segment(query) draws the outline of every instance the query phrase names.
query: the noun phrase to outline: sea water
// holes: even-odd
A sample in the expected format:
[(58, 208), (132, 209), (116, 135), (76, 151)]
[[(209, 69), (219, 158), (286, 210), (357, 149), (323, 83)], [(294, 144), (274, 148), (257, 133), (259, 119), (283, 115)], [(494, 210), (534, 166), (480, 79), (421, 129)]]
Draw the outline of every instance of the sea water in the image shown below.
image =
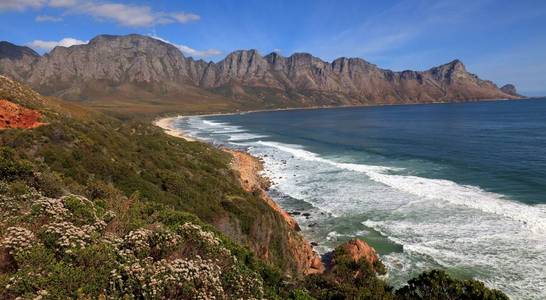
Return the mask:
[(468, 103), (300, 110), (250, 113), (246, 114), (179, 118), (175, 124), (186, 133), (211, 143), (246, 150), (265, 161), (265, 173), (273, 182), (270, 193), (283, 208), (294, 215), (307, 239), (319, 243), (315, 248), (321, 254), (354, 237), (361, 238), (377, 249), (388, 270), (388, 282), (396, 287), (425, 270), (442, 269), (459, 278), (474, 278), (484, 281), (489, 287), (501, 289), (515, 299), (546, 299), (546, 99)]

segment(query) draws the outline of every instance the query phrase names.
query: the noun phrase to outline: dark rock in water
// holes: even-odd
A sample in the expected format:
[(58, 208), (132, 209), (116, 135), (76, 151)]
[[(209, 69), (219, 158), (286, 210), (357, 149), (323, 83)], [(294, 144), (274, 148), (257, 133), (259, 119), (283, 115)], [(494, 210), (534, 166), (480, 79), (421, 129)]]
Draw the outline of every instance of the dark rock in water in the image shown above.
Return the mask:
[(310, 215), (310, 213), (303, 213), (302, 216), (309, 217)]
[(307, 226), (311, 228), (316, 226), (318, 224), (316, 223), (312, 223)]
[(311, 242), (310, 244), (313, 246), (318, 246), (318, 243), (316, 242)]
[(288, 213), (291, 215), (299, 215), (302, 213), (297, 211), (293, 211)]

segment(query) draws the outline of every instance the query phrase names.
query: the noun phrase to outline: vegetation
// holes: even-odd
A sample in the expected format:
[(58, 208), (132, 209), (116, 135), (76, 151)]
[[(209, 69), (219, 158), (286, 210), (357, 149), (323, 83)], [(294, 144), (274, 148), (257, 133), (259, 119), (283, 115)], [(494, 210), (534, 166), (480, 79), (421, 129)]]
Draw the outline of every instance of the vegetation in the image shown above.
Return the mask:
[(492, 300), (496, 299), (501, 300), (508, 299), (508, 297), (498, 290), (493, 290), (487, 289), (483, 283), (475, 280), (455, 280), (443, 271), (435, 270), (421, 274), (416, 278), (410, 280), (406, 286), (396, 291), (397, 299), (409, 300), (410, 299), (483, 299)]
[[(336, 252), (336, 267), (323, 274), (301, 278), (294, 273), (294, 259), (287, 251), (287, 226), (283, 219), (256, 195), (244, 191), (229, 167), (230, 157), (225, 153), (202, 143), (188, 142), (167, 136), (159, 129), (146, 123), (133, 120), (122, 121), (99, 113), (52, 99), (46, 99), (8, 79), (1, 77), (0, 82), (0, 97), (42, 112), (49, 125), (29, 130), (16, 129), (0, 131), (0, 298), (47, 299), (79, 298), (84, 299), (167, 299), (171, 298), (194, 299), (429, 299), (507, 299), (501, 292), (489, 290), (479, 282), (455, 280), (440, 272), (425, 273), (396, 292), (376, 275), (385, 271), (379, 263), (372, 266), (363, 260), (355, 262)], [(258, 260), (254, 253), (265, 247), (270, 252), (267, 261)], [(271, 240), (263, 239), (266, 224)]]

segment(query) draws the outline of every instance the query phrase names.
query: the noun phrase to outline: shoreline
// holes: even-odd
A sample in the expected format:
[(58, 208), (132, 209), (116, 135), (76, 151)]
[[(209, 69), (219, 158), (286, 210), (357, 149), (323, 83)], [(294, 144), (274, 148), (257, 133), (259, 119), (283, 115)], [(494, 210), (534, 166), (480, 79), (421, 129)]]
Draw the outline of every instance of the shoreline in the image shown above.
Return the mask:
[(393, 104), (385, 103), (371, 104), (327, 105), (300, 107), (271, 108), (247, 110), (240, 110), (220, 112), (215, 112), (177, 113), (177, 117), (167, 113), (164, 117), (159, 117), (157, 120), (182, 117), (205, 117), (210, 116), (233, 115), (264, 112), (289, 111), (308, 110), (330, 109), (343, 108), (357, 108), (399, 106), (431, 105), (444, 104), (461, 104), (470, 103), (491, 102), (510, 101), (533, 100), (540, 100), (546, 97), (522, 97), (518, 98), (473, 99), (450, 101), (437, 101), (425, 103), (391, 103)]
[(531, 97), (523, 97), (521, 98), (511, 99), (507, 98), (503, 99), (481, 99), (465, 100), (453, 102), (441, 102), (419, 103), (386, 104), (354, 105), (319, 106), (301, 107), (274, 108), (268, 109), (246, 110), (242, 111), (224, 112), (193, 113), (189, 114), (179, 113), (175, 116), (172, 115), (163, 117), (158, 117), (152, 122), (152, 124), (161, 128), (169, 135), (183, 139), (187, 141), (201, 141), (188, 135), (181, 130), (173, 126), (174, 121), (179, 118), (190, 117), (224, 116), (231, 115), (236, 115), (252, 113), (286, 111), (311, 110), (327, 109), (346, 108), (384, 107), (389, 106), (402, 106), (425, 105), (448, 104), (456, 104), (473, 103), (486, 102), (509, 101), (532, 100), (539, 100), (543, 98)]
[(163, 129), (166, 134), (192, 142), (197, 140), (185, 134), (182, 130), (181, 130), (173, 126), (174, 121), (180, 117), (182, 116), (178, 116), (174, 117), (169, 117), (157, 119), (152, 124)]
[[(230, 168), (237, 173), (237, 177), (241, 186), (246, 192), (253, 193), (258, 193), (260, 198), (274, 211), (282, 218), (290, 230), (287, 238), (291, 247), (294, 258), (297, 260), (300, 271), (303, 275), (318, 274), (324, 272), (325, 266), (319, 253), (313, 247), (308, 239), (301, 233), (301, 229), (297, 221), (276, 202), (267, 192), (271, 183), (269, 179), (261, 174), (264, 167), (263, 162), (260, 158), (256, 157), (245, 151), (236, 150), (225, 147), (220, 147), (219, 149), (231, 155)], [(181, 130), (173, 126), (173, 122), (178, 118), (188, 116), (177, 116), (158, 119), (153, 122), (154, 125), (163, 129), (166, 134), (192, 142), (198, 141), (205, 142), (188, 136)]]

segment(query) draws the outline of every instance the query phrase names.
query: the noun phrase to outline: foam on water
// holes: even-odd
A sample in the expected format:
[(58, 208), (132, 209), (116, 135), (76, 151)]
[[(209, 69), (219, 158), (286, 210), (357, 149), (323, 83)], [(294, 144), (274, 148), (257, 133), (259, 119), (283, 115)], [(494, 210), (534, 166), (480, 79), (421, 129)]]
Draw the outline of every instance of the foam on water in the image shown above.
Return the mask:
[[(338, 239), (347, 238), (351, 235), (366, 237), (373, 230), (382, 234), (392, 241), (403, 246), (403, 252), (392, 252), (381, 255), (389, 271), (389, 281), (396, 287), (422, 271), (434, 268), (444, 268), (463, 277), (473, 277), (484, 281), (488, 286), (501, 289), (516, 299), (546, 299), (546, 205), (532, 206), (513, 201), (501, 195), (485, 191), (479, 187), (459, 184), (448, 180), (405, 175), (402, 168), (348, 162), (342, 157), (325, 157), (307, 150), (302, 146), (281, 143), (269, 140), (254, 141), (260, 135), (226, 123), (211, 122), (206, 120), (192, 120), (184, 130), (195, 130), (201, 137), (210, 137), (221, 143), (246, 148), (253, 154), (263, 158), (266, 166), (265, 174), (273, 181), (272, 192), (288, 196), (275, 198), (287, 210), (292, 209), (293, 201), (304, 201), (315, 208), (310, 219), (297, 216), (304, 233), (311, 239), (320, 241), (319, 251), (327, 251), (336, 245)], [(361, 228), (352, 224), (351, 230), (333, 228), (345, 220), (360, 219)], [(242, 131), (249, 135), (242, 139), (237, 137)], [(312, 227), (304, 226), (312, 223), (319, 223)], [(220, 134), (213, 129), (225, 131)], [(232, 133), (225, 130), (240, 130)]]
[(268, 137), (267, 135), (263, 135), (247, 133), (241, 133), (237, 134), (231, 134), (229, 138), (227, 139), (230, 141), (241, 141), (255, 139), (264, 138)]

